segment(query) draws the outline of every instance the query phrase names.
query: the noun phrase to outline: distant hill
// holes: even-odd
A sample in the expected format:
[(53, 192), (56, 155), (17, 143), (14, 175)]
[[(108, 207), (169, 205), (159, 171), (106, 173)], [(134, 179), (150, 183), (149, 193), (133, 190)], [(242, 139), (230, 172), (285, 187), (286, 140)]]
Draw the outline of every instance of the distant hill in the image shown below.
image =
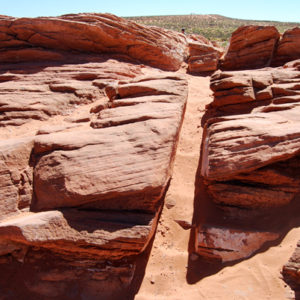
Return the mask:
[(181, 31), (181, 28), (185, 28), (186, 33), (200, 34), (211, 40), (219, 41), (220, 42), (229, 40), (232, 32), (242, 25), (273, 25), (282, 33), (286, 30), (297, 26), (300, 27), (300, 23), (277, 22), (273, 21), (263, 21), (235, 19), (226, 17), (219, 15), (202, 15), (192, 14), (190, 15), (159, 16), (131, 17), (126, 18), (141, 24), (157, 26), (177, 31)]

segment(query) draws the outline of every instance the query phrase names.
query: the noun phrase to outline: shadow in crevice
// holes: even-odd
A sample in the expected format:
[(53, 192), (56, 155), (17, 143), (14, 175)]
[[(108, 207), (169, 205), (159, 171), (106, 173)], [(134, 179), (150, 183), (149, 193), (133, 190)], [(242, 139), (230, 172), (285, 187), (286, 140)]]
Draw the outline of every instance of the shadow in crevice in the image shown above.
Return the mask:
[(131, 283), (128, 289), (124, 294), (122, 299), (130, 300), (134, 300), (136, 294), (138, 293), (142, 283), (145, 275), (146, 269), (149, 259), (157, 231), (158, 222), (159, 222), (161, 216), (166, 195), (170, 185), (170, 180), (169, 180), (165, 188), (164, 193), (161, 200), (161, 206), (157, 209), (158, 213), (156, 222), (153, 234), (150, 240), (149, 241), (147, 246), (142, 253), (139, 254), (135, 260), (136, 267), (134, 275)]
[(258, 101), (252, 101), (251, 103), (247, 102), (246, 103), (230, 104), (218, 107), (215, 107), (210, 103), (201, 120), (201, 126), (204, 127), (206, 123), (210, 118), (225, 117), (232, 117), (236, 115), (245, 114), (247, 114), (257, 108), (267, 106), (271, 104), (273, 102), (270, 100), (262, 100)]
[(133, 279), (128, 290), (123, 295), (123, 299), (130, 300), (134, 300), (136, 294), (138, 293), (143, 281), (145, 275), (146, 269), (150, 256), (156, 233), (155, 232), (145, 250), (139, 255), (135, 261), (136, 267)]
[(187, 74), (197, 77), (205, 77), (210, 76), (208, 77), (212, 76), (212, 74), (216, 71), (210, 71), (196, 72), (192, 72), (188, 70), (187, 69)]
[[(189, 253), (188, 268), (186, 277), (188, 284), (194, 284), (206, 277), (210, 276), (217, 273), (225, 267), (234, 265), (259, 253), (267, 251), (270, 247), (277, 246), (291, 229), (300, 226), (300, 221), (299, 217), (300, 209), (300, 195), (296, 196), (294, 200), (289, 204), (285, 206), (277, 208), (256, 210), (252, 209), (243, 209), (236, 207), (229, 207), (229, 211), (224, 207), (218, 206), (214, 203), (208, 194), (204, 179), (201, 175), (201, 162), (202, 152), (195, 179), (194, 205), (193, 226), (190, 234), (189, 245)], [(223, 263), (215, 258), (204, 257), (200, 257), (195, 254), (196, 244), (196, 229), (205, 225), (209, 225), (223, 228), (254, 231), (271, 232), (278, 234), (278, 238), (270, 242), (266, 242), (263, 246), (258, 249), (249, 257), (233, 261), (229, 263)]]
[(79, 232), (83, 231), (88, 233), (92, 233), (98, 230), (109, 232), (113, 233), (122, 230), (127, 230), (132, 228), (135, 226), (149, 226), (156, 214), (145, 213), (137, 211), (138, 212), (128, 211), (98, 210), (87, 210), (71, 208), (64, 209), (58, 209), (63, 215), (69, 226)]

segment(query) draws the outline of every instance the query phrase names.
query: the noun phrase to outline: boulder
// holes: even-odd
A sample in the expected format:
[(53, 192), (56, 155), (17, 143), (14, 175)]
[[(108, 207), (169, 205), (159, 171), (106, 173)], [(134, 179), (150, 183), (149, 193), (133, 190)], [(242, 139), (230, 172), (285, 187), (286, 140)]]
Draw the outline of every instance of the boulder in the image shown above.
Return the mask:
[(278, 44), (272, 63), (273, 66), (281, 66), (288, 62), (295, 60), (300, 58), (300, 29), (299, 27), (295, 27), (295, 28), (285, 31)]
[(188, 71), (191, 73), (211, 72), (216, 71), (218, 67), (219, 59), (222, 54), (222, 49), (215, 47), (211, 43), (197, 42), (193, 41), (188, 44), (189, 48)]
[(255, 69), (265, 67), (270, 65), (278, 41), (280, 37), (280, 34), (274, 26), (260, 26), (251, 25), (240, 27), (235, 31), (232, 34), (229, 47), (220, 61), (220, 68), (223, 70), (236, 70)]

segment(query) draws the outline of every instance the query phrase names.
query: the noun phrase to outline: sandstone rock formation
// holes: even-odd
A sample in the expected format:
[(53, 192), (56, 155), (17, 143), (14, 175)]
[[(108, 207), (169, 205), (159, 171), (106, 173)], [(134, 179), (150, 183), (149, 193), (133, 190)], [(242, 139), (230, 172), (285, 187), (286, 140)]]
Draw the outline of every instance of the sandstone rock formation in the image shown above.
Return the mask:
[(272, 64), (274, 66), (280, 66), (286, 63), (300, 58), (300, 52), (299, 48), (300, 42), (300, 30), (299, 26), (294, 28), (286, 31), (283, 35), (278, 44)]
[(300, 41), (300, 30), (298, 27), (288, 30), (280, 37), (280, 34), (274, 26), (258, 26), (250, 25), (248, 26), (242, 26), (232, 33), (230, 44), (226, 52), (219, 62), (220, 68), (225, 71), (235, 70), (256, 69), (272, 66), (276, 67), (281, 66), (288, 62), (295, 60), (300, 59), (299, 45)]
[[(300, 105), (300, 72), (297, 60), (281, 68), (275, 69), (269, 68), (251, 71), (216, 72), (211, 79), (211, 87), (214, 92), (214, 100), (207, 106), (209, 119), (205, 123), (203, 139), (201, 167), (201, 172), (206, 186), (206, 190), (216, 207), (223, 210), (223, 217), (228, 221), (212, 222), (209, 229), (198, 228), (196, 247), (199, 254), (217, 257), (223, 262), (235, 260), (246, 257), (260, 249), (264, 242), (279, 238), (278, 226), (272, 223), (272, 214), (277, 208), (283, 209), (299, 198), (299, 192), (300, 174), (298, 170), (300, 161), (299, 155), (300, 143), (299, 121)], [(223, 235), (226, 231), (226, 242), (222, 243), (218, 237)], [(257, 215), (264, 216), (258, 222)], [(252, 243), (252, 236), (258, 235), (253, 240), (257, 241)], [(260, 222), (265, 218), (269, 218), (267, 222)], [(241, 233), (235, 229), (243, 227)], [(235, 225), (230, 225), (233, 217)]]
[[(136, 64), (135, 58), (155, 66), (173, 70), (179, 67), (184, 56), (185, 39), (163, 30), (152, 28), (148, 29), (110, 15), (90, 15), (82, 14), (53, 18), (17, 19), (2, 17), (1, 22), (1, 35), (0, 116), (0, 188), (0, 265), (0, 283), (1, 297), (11, 299), (98, 299), (100, 294), (105, 299), (114, 299), (126, 295), (134, 275), (137, 257), (144, 251), (154, 234), (165, 191), (171, 176), (173, 163), (187, 97), (187, 82), (182, 75), (164, 72)], [(113, 54), (97, 54), (100, 52), (112, 52)]]
[(65, 15), (60, 17), (22, 18), (17, 19), (9, 17), (1, 16), (0, 21), (0, 62), (14, 62), (44, 60), (64, 61), (70, 51), (94, 53), (113, 53), (124, 54), (147, 64), (163, 69), (173, 71), (179, 69), (186, 55), (186, 41), (185, 37), (175, 32), (156, 27), (145, 27), (110, 14), (79, 14), (75, 15)]
[[(99, 56), (83, 54), (81, 55), (71, 55), (63, 62), (50, 62), (29, 63), (5, 65), (1, 65), (1, 74), (0, 109), (1, 113), (0, 118), (0, 127), (4, 127), (9, 125), (18, 126), (26, 123), (32, 120), (47, 120), (52, 117), (59, 115), (66, 115), (74, 111), (77, 106), (87, 105), (105, 98), (103, 88), (110, 83), (119, 80), (131, 78), (141, 74), (140, 68), (131, 62), (118, 59), (107, 56)], [(60, 72), (60, 76), (56, 75)]]
[(219, 60), (222, 54), (222, 49), (214, 46), (211, 42), (204, 40), (197, 40), (191, 39), (188, 45), (189, 47), (188, 70), (191, 73), (196, 73), (211, 72), (217, 70), (218, 66)]
[(204, 256), (206, 259), (214, 261), (219, 261), (223, 263), (229, 262), (249, 257), (253, 253), (253, 249), (259, 249), (265, 242), (274, 240), (280, 236), (273, 232), (267, 232), (251, 231), (213, 226), (207, 226), (197, 230), (197, 238), (196, 251), (200, 256)]
[(299, 272), (300, 264), (300, 242), (298, 242), (297, 246), (292, 256), (289, 260), (286, 265), (284, 265), (282, 272), (284, 279), (292, 288), (298, 292), (299, 292), (300, 282), (300, 270)]
[(280, 37), (280, 34), (274, 26), (258, 26), (250, 25), (238, 28), (232, 35), (229, 47), (225, 55), (220, 64), (221, 70), (238, 70), (258, 68), (264, 67), (270, 64), (277, 43)]

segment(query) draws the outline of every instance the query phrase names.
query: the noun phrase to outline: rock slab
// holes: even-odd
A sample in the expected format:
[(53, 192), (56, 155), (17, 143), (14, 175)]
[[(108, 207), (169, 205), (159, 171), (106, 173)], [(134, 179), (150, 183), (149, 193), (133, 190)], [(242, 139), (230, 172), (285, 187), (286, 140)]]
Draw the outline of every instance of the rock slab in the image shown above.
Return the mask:
[[(215, 215), (207, 216), (205, 224), (200, 225), (196, 237), (196, 253), (209, 259), (215, 258), (223, 263), (246, 258), (261, 249), (265, 243), (269, 243), (278, 239), (287, 223), (286, 216), (289, 216), (289, 209), (296, 208), (300, 197), (300, 175), (299, 171), (300, 159), (299, 155), (300, 147), (299, 117), (300, 109), (300, 75), (298, 61), (293, 61), (280, 68), (265, 68), (256, 70), (238, 71), (216, 71), (211, 78), (211, 88), (214, 94), (214, 99), (207, 107), (203, 137), (201, 161), (201, 181)], [(278, 224), (279, 214), (282, 223)], [(222, 235), (227, 237), (223, 242)]]

